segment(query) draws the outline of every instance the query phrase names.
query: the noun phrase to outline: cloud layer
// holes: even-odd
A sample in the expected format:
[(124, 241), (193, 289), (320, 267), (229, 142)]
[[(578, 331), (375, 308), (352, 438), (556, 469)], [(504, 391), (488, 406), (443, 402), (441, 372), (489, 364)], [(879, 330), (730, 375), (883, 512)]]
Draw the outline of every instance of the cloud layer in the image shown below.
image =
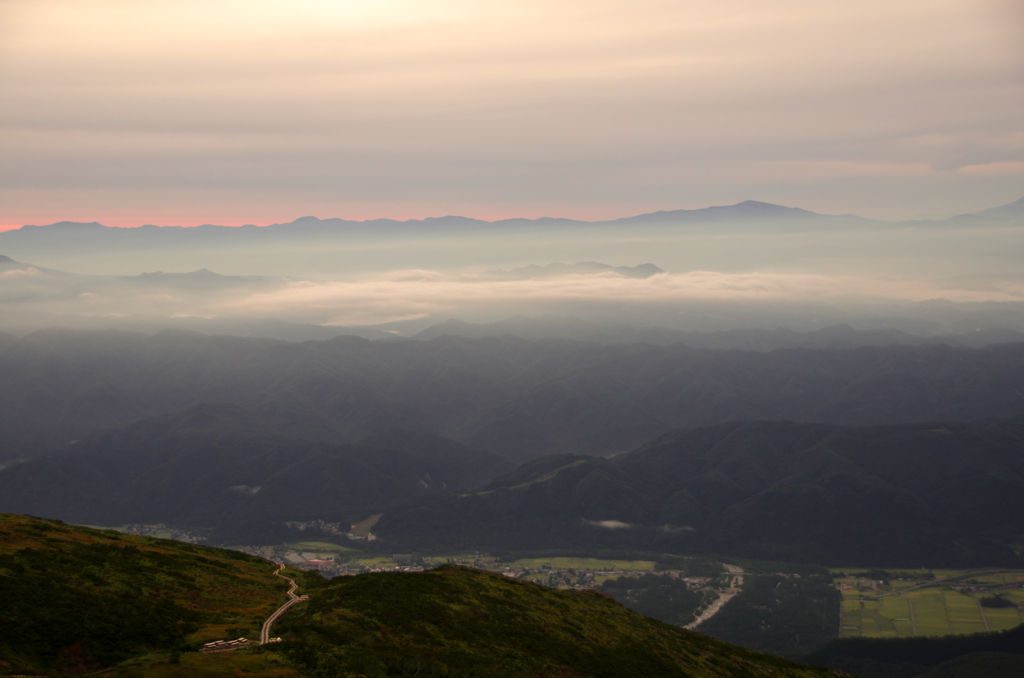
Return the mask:
[(692, 272), (681, 274), (661, 273), (642, 280), (614, 274), (573, 275), (542, 280), (494, 281), (463, 276), (451, 277), (432, 271), (402, 271), (357, 282), (324, 282), (294, 281), (272, 291), (258, 293), (207, 308), (223, 314), (262, 315), (346, 326), (375, 324), (429, 317), (501, 317), (516, 313), (546, 313), (587, 308), (592, 310), (637, 307), (669, 311), (673, 306), (690, 302), (860, 302), (880, 299), (906, 301), (944, 299), (955, 302), (1024, 301), (1024, 278), (999, 278), (982, 282), (975, 279), (938, 281), (868, 278), (811, 274)]

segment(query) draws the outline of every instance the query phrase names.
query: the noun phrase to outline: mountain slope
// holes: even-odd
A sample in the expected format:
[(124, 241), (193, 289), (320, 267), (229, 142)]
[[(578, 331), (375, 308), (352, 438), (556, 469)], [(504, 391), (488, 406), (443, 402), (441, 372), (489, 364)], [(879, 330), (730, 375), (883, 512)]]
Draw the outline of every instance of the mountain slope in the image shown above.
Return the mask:
[(837, 676), (838, 672), (798, 665), (779, 658), (750, 651), (632, 613), (604, 595), (589, 591), (558, 591), (494, 574), (455, 566), (443, 566), (433, 571), (409, 574), (385, 573), (337, 578), (313, 593), (311, 602), (283, 619), (280, 632), (289, 639), (280, 650), (302, 666), (323, 671), (323, 675), (520, 676), (630, 677), (645, 676)]
[(627, 548), (667, 552), (705, 550), (754, 558), (850, 565), (981, 565), (1020, 566), (1015, 546), (1024, 536), (1024, 418), (967, 423), (940, 423), (858, 428), (784, 422), (730, 423), (671, 432), (629, 454), (609, 459), (558, 457), (533, 460), (508, 478), (497, 479), (474, 494), (434, 496), (383, 517), (376, 526), (378, 534), (402, 548), (477, 549)]
[(1012, 220), (1019, 221), (1024, 219), (1024, 196), (1014, 202), (1004, 205), (983, 210), (976, 215), (989, 219)]
[(965, 420), (1024, 413), (1024, 343), (969, 349), (940, 346), (896, 346), (822, 350), (792, 349), (768, 352), (696, 350), (684, 346), (610, 345), (554, 340), (528, 341), (511, 337), (445, 337), (423, 342), (373, 342), (352, 337), (300, 344), (238, 337), (216, 337), (170, 331), (147, 337), (127, 332), (38, 331), (0, 348), (0, 446), (11, 457), (28, 457), (81, 439), (92, 432), (174, 412), (203, 403), (230, 403), (258, 413), (277, 433), (307, 441), (352, 442), (365, 430), (387, 426), (432, 433), (477, 449), (491, 450), (516, 463), (549, 453), (609, 454), (627, 451), (672, 428), (735, 420), (782, 419), (864, 425), (945, 419)]
[(430, 340), (445, 336), (458, 336), (468, 338), (514, 336), (530, 340), (556, 339), (614, 344), (643, 343), (664, 346), (680, 343), (695, 349), (771, 351), (781, 349), (850, 349), (868, 346), (943, 344), (956, 347), (980, 347), (1000, 343), (1024, 341), (1024, 333), (1006, 329), (992, 329), (959, 334), (920, 336), (893, 329), (857, 330), (844, 324), (807, 332), (799, 332), (786, 329), (764, 330), (729, 330), (714, 332), (681, 331), (660, 327), (586, 321), (570, 316), (546, 316), (536, 317), (518, 316), (494, 323), (471, 323), (455, 320), (440, 322), (412, 335), (416, 340)]
[(336, 676), (565, 676), (604, 678), (615, 676), (793, 676), (844, 676), (840, 672), (805, 666), (728, 644), (636, 615), (596, 592), (562, 592), (484, 572), (447, 566), (429, 572), (364, 575), (324, 581), (316, 575), (291, 572), (311, 600), (292, 607), (275, 622), (274, 632), (287, 639), (283, 643), (214, 655), (194, 653), (200, 642), (243, 635), (254, 639), (263, 620), (285, 600), (285, 580), (274, 577), (275, 564), (238, 553), (78, 527), (22, 516), (0, 515), (0, 675), (92, 673), (114, 665), (123, 676)]
[(64, 673), (88, 672), (154, 651), (181, 651), (195, 648), (199, 642), (226, 637), (227, 630), (250, 633), (286, 599), (286, 582), (273, 576), (276, 564), (239, 553), (67, 525), (25, 516), (0, 514), (0, 655), (0, 675), (52, 671)]
[(305, 443), (276, 433), (256, 414), (230, 405), (201, 405), (175, 415), (141, 421), (124, 428), (95, 433), (60, 452), (35, 458), (0, 471), (0, 510), (40, 515), (86, 524), (168, 523), (196, 526), (326, 518), (343, 521), (406, 502), (430, 492), (470, 489), (511, 468), (508, 462), (491, 453), (472, 450), (434, 435), (390, 429), (372, 431), (358, 444)]

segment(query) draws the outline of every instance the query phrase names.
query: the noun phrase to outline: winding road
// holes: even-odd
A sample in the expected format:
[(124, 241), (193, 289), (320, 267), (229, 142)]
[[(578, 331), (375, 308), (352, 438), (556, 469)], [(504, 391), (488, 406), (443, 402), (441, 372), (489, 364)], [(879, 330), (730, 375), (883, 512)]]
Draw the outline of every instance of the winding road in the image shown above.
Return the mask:
[(267, 644), (270, 640), (270, 633), (272, 625), (275, 621), (295, 603), (307, 601), (309, 596), (297, 596), (295, 592), (298, 586), (295, 581), (280, 574), (284, 570), (285, 566), (281, 565), (274, 575), (287, 581), (291, 584), (288, 591), (289, 600), (276, 610), (264, 623), (261, 630), (260, 641), (260, 645)]

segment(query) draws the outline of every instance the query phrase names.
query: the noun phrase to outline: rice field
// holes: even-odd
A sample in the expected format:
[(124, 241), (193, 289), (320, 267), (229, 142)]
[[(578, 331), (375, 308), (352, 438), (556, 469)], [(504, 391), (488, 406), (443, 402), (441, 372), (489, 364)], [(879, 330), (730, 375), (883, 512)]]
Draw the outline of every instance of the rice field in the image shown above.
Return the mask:
[[(891, 581), (886, 585), (851, 577), (840, 581), (843, 595), (840, 636), (853, 636), (876, 637), (939, 636), (1007, 630), (1024, 623), (1024, 588), (1012, 588), (1013, 584), (1024, 583), (1024, 572), (997, 573), (964, 577), (965, 571), (944, 571), (934, 571), (936, 578), (959, 577), (956, 581), (939, 583), (918, 589), (913, 581)], [(997, 591), (1017, 606), (1002, 608), (980, 607), (979, 599), (992, 595)]]
[(351, 552), (356, 552), (356, 549), (342, 546), (330, 542), (312, 541), (302, 541), (284, 545), (284, 549), (300, 552), (313, 552), (319, 555), (336, 555)]
[(655, 563), (650, 561), (607, 560), (591, 558), (556, 557), (542, 558), (520, 559), (509, 565), (516, 568), (540, 568), (547, 566), (553, 569), (566, 570), (571, 569), (588, 571), (616, 570), (621, 571), (649, 571), (653, 570)]
[(356, 565), (367, 568), (391, 568), (395, 567), (399, 564), (390, 558), (385, 556), (379, 556), (377, 557), (368, 557), (353, 559), (351, 562)]

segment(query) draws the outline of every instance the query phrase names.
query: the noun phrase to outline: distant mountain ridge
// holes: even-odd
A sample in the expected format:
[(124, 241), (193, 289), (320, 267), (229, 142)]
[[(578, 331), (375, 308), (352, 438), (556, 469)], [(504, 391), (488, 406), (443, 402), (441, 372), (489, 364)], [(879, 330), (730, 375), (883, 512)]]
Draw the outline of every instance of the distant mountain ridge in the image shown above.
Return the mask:
[(518, 316), (494, 323), (470, 323), (454, 319), (438, 323), (416, 333), (412, 338), (418, 340), (429, 340), (444, 336), (458, 336), (470, 338), (493, 337), (509, 335), (531, 340), (556, 338), (574, 341), (588, 341), (605, 344), (647, 343), (662, 346), (681, 343), (691, 348), (767, 351), (790, 348), (855, 348), (863, 346), (878, 346), (940, 344), (979, 347), (992, 344), (1024, 341), (1024, 333), (1009, 329), (991, 328), (967, 333), (921, 336), (893, 329), (857, 330), (845, 323), (807, 332), (778, 329), (728, 330), (716, 332), (690, 332), (660, 327), (647, 327), (620, 323), (587, 321), (569, 316), (544, 316), (538, 317)]
[[(340, 218), (329, 218), (323, 219), (313, 216), (300, 217), (290, 222), (272, 224), (262, 227), (247, 225), (239, 227), (224, 227), (211, 224), (205, 224), (191, 228), (206, 230), (217, 228), (239, 228), (246, 231), (256, 228), (275, 230), (295, 230), (318, 231), (357, 226), (374, 226), (384, 228), (404, 226), (443, 226), (456, 229), (486, 226), (566, 225), (609, 224), (621, 225), (633, 223), (674, 221), (684, 223), (733, 220), (763, 220), (833, 218), (863, 218), (850, 215), (835, 217), (805, 210), (749, 200), (732, 205), (685, 210), (660, 211), (615, 219), (589, 222), (580, 220), (546, 217), (532, 219), (520, 218), (511, 218), (492, 221), (454, 215), (403, 220), (381, 218), (361, 220), (351, 220)], [(67, 231), (79, 231), (94, 230), (102, 225), (97, 222), (88, 223), (64, 221), (48, 225), (26, 225), (20, 230), (47, 229)], [(184, 228), (147, 225), (139, 227), (148, 231), (154, 228)]]
[(984, 218), (1003, 219), (1018, 219), (1024, 217), (1024, 196), (1014, 202), (1001, 206), (991, 208), (980, 211), (976, 215)]
[[(255, 230), (266, 231), (323, 233), (346, 228), (372, 226), (384, 229), (419, 227), (441, 227), (454, 230), (483, 227), (544, 226), (579, 226), (594, 225), (623, 226), (648, 223), (701, 223), (757, 221), (805, 221), (820, 220), (865, 225), (898, 223), (862, 217), (854, 214), (832, 215), (813, 212), (808, 210), (752, 200), (746, 200), (735, 204), (694, 209), (667, 210), (608, 220), (588, 221), (551, 217), (530, 218), (510, 218), (491, 221), (454, 215), (403, 220), (382, 218), (359, 220), (305, 216), (292, 221), (259, 227), (250, 224), (239, 227), (229, 227), (209, 224), (193, 227), (144, 225), (136, 229), (117, 228), (116, 231), (138, 231), (142, 233), (152, 233), (154, 229), (194, 231), (198, 233), (223, 229), (230, 232), (246, 233)], [(968, 215), (961, 215), (944, 220), (921, 219), (922, 224), (961, 221), (966, 217), (973, 217), (983, 220), (1017, 220), (1024, 217), (1024, 197), (1014, 202)], [(26, 225), (14, 230), (0, 233), (0, 239), (16, 232), (55, 231), (70, 234), (87, 234), (108, 228), (97, 222), (82, 222), (63, 221), (47, 225)], [(897, 222), (906, 225), (914, 221)]]
[[(647, 221), (712, 221), (732, 219), (797, 219), (818, 218), (831, 215), (823, 215), (799, 208), (795, 208), (751, 200), (746, 200), (736, 204), (725, 206), (714, 206), (698, 209), (661, 211), (618, 219), (614, 222), (624, 223)], [(852, 217), (856, 215), (842, 215), (842, 217)]]

